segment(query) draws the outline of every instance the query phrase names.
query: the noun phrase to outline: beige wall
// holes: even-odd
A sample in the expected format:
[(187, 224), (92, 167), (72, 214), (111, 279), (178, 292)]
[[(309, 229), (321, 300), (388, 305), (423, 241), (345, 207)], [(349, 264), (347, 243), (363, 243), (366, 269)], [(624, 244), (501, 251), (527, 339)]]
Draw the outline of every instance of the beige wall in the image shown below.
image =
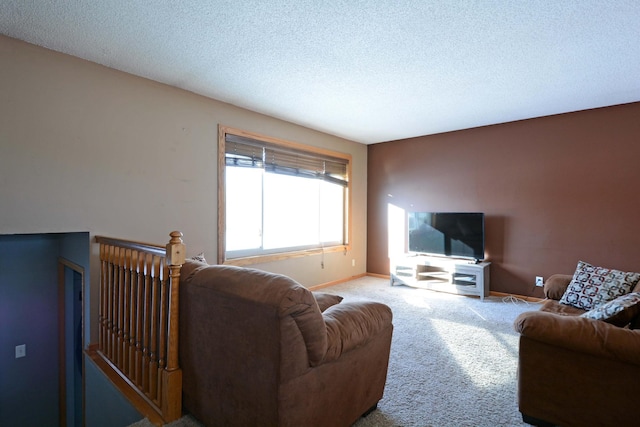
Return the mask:
[[(349, 153), (353, 156), (353, 243), (351, 253), (326, 253), (322, 270), (320, 256), (293, 259), (259, 266), (264, 269), (288, 274), (308, 287), (364, 273), (366, 264), (366, 146), (318, 132), (151, 81), (12, 39), (0, 35), (0, 234), (82, 231), (155, 243), (165, 243), (171, 230), (179, 230), (184, 233), (189, 255), (204, 251), (210, 262), (216, 260), (217, 216), (217, 125), (221, 124), (266, 135)], [(93, 254), (92, 279), (97, 276)], [(92, 303), (96, 300), (94, 279)]]

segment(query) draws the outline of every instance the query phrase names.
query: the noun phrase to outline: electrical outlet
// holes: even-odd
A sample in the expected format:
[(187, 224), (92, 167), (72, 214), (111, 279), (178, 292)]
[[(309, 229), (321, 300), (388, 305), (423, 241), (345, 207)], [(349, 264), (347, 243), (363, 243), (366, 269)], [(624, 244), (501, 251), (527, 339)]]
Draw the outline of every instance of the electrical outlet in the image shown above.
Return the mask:
[(352, 259), (352, 267), (355, 267), (356, 263), (356, 260), (354, 259)]
[(535, 285), (538, 287), (542, 287), (544, 283), (543, 282), (543, 277), (541, 276), (536, 276)]
[(26, 344), (22, 344), (15, 347), (15, 358), (21, 358), (26, 356)]

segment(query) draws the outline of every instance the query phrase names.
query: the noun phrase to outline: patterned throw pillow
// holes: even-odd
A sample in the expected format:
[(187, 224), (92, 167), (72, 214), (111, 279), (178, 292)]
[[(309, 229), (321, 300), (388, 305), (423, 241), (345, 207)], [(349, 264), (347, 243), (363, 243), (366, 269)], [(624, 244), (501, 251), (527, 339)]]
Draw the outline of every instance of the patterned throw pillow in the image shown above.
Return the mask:
[(207, 263), (206, 259), (205, 258), (204, 252), (199, 253), (199, 254), (192, 257), (191, 256), (191, 260), (198, 261), (203, 263)]
[(586, 310), (591, 310), (622, 295), (629, 293), (640, 279), (640, 273), (626, 272), (594, 266), (582, 261), (579, 261), (571, 282), (559, 302), (565, 304)]
[(640, 292), (632, 292), (621, 296), (581, 315), (580, 316), (596, 320), (601, 320), (621, 327), (627, 325), (640, 314)]

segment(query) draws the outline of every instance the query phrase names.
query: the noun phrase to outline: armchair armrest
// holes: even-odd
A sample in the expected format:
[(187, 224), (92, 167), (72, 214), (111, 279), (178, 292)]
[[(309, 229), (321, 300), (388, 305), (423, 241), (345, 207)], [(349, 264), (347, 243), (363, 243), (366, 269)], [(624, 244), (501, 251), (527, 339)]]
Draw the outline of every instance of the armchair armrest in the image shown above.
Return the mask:
[(392, 313), (390, 308), (383, 304), (375, 302), (344, 302), (327, 309), (323, 314), (327, 332), (327, 351), (323, 360), (325, 362), (338, 359), (340, 355), (367, 343), (379, 333), (392, 325)]
[(547, 280), (545, 281), (543, 290), (546, 297), (550, 299), (556, 300), (560, 300), (568, 287), (573, 277), (572, 275), (560, 274), (555, 274), (550, 276), (549, 276)]
[(601, 357), (633, 364), (640, 365), (640, 331), (622, 328), (602, 321), (589, 319), (578, 316), (566, 316), (540, 311), (533, 311), (520, 314), (514, 322), (515, 330), (525, 337), (541, 342), (577, 352), (587, 353), (597, 357)]

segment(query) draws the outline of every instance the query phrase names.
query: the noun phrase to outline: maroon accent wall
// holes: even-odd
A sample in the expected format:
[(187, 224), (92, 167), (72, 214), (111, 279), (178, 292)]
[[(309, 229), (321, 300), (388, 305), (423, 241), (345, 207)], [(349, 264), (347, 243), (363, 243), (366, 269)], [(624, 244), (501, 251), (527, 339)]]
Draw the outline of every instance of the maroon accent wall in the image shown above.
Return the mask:
[(391, 203), (408, 211), (479, 211), (485, 213), (486, 253), (491, 264), (491, 291), (542, 297), (542, 290), (534, 286), (535, 275), (546, 277), (554, 273), (572, 274), (579, 260), (621, 270), (640, 271), (640, 102), (616, 106), (371, 145), (368, 149), (368, 193), (367, 272), (389, 275), (387, 219), (387, 204)]

